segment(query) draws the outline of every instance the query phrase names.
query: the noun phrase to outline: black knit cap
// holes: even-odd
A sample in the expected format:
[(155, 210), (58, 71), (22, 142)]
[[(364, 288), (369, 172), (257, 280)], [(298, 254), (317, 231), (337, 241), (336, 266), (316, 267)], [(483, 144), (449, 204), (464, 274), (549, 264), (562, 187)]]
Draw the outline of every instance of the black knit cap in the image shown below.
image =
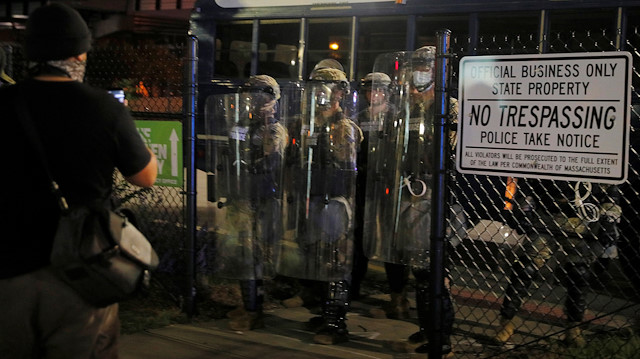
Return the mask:
[(36, 9), (29, 17), (26, 26), (25, 47), (27, 60), (40, 62), (54, 60), (62, 60), (88, 52), (91, 46), (91, 33), (86, 23), (76, 10), (62, 3), (52, 3)]

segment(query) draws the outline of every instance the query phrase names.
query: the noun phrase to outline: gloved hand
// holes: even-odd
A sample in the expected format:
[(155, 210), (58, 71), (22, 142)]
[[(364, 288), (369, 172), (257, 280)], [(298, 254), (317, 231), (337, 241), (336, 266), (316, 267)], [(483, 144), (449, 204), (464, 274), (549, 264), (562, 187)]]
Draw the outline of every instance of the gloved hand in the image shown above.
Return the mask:
[(612, 203), (605, 203), (601, 206), (599, 223), (601, 228), (599, 235), (600, 242), (607, 247), (614, 245), (619, 238), (618, 224), (620, 223), (621, 214), (621, 207)]

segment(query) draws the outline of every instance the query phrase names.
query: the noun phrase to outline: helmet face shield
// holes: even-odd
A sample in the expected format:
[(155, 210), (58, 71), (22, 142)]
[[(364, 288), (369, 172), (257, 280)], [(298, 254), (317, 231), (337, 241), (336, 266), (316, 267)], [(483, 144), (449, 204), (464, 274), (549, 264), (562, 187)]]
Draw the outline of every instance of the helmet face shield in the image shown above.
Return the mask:
[(382, 104), (387, 101), (390, 93), (389, 86), (372, 86), (370, 87), (365, 87), (364, 92), (367, 98), (368, 103), (374, 105)]
[(276, 94), (275, 90), (272, 87), (268, 86), (242, 86), (241, 88), (241, 92), (262, 93), (269, 95), (271, 95), (275, 100)]
[(259, 88), (253, 87), (242, 87), (240, 90), (240, 100), (239, 105), (241, 113), (247, 113), (252, 118), (258, 118), (263, 119), (272, 117), (276, 115), (276, 103), (277, 105), (276, 97), (272, 88), (270, 87)]
[(342, 99), (343, 101), (345, 95), (348, 94), (348, 84), (347, 84), (343, 82), (339, 82), (335, 83), (331, 83), (330, 86), (332, 91), (331, 96), (331, 102), (335, 103), (338, 102), (342, 102)]
[(332, 91), (331, 87), (326, 84), (322, 83), (317, 86), (314, 90), (314, 98), (316, 106), (324, 107), (325, 106), (329, 106), (330, 104), (333, 91)]
[(390, 93), (391, 79), (386, 73), (380, 72), (373, 72), (366, 75), (361, 81), (361, 88), (366, 97), (367, 101), (370, 105), (377, 105), (382, 104), (386, 101)]
[(341, 104), (344, 99), (348, 85), (346, 86), (341, 82), (321, 81), (314, 81), (314, 101), (316, 106), (321, 107), (329, 107), (334, 106), (337, 104)]

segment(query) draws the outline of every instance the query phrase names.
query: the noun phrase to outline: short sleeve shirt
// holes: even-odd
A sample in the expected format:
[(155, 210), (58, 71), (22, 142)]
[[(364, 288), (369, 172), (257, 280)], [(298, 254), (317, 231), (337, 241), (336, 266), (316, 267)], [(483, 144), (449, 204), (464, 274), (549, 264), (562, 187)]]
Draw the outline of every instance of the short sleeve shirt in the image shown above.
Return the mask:
[(56, 201), (49, 189), (49, 182), (38, 156), (19, 121), (23, 121), (16, 113), (17, 96), (24, 96), (30, 117), (41, 139), (48, 166), (70, 205), (108, 200), (111, 195), (114, 170), (118, 169), (124, 176), (131, 176), (142, 170), (150, 162), (150, 155), (127, 109), (104, 90), (97, 89), (76, 81), (62, 82), (29, 81), (0, 89), (0, 104), (3, 132), (8, 140), (2, 141), (5, 158), (5, 178), (6, 184), (2, 219), (6, 234), (9, 228), (15, 228), (16, 235), (3, 236), (0, 254), (0, 278), (7, 278), (41, 268), (49, 264), (50, 251), (59, 215)]

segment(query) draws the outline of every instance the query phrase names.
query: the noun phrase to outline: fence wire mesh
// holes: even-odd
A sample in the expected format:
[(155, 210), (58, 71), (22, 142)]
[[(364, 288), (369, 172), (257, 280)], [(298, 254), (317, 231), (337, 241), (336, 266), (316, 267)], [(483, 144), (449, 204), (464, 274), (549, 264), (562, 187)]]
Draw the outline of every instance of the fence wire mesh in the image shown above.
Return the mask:
[[(182, 102), (184, 57), (185, 43), (180, 41), (169, 44), (144, 43), (140, 44), (115, 43), (95, 44), (90, 53), (85, 81), (94, 86), (106, 89), (124, 89), (126, 104), (135, 120), (172, 121), (182, 121)], [(187, 221), (185, 209), (184, 187), (175, 187), (155, 186), (150, 189), (141, 189), (130, 185), (120, 176), (115, 176), (115, 194), (135, 219), (140, 230), (148, 236), (160, 258), (160, 264), (154, 276), (154, 284), (165, 289), (165, 293), (181, 307), (184, 295), (187, 272), (186, 268), (187, 258)]]
[[(451, 173), (451, 206), (461, 206), (465, 215), (464, 231), (459, 231), (460, 223), (449, 223), (454, 237), (449, 255), (453, 282), (451, 290), (457, 307), (453, 341), (457, 355), (461, 357), (536, 357), (629, 358), (638, 357), (639, 337), (633, 334), (639, 310), (640, 290), (640, 223), (638, 213), (640, 206), (640, 105), (634, 105), (632, 111), (629, 177), (625, 184), (614, 187), (592, 183), (592, 201), (601, 209), (611, 202), (621, 208), (619, 219), (612, 213), (615, 234), (603, 235), (603, 230), (571, 225), (573, 216), (563, 211), (580, 196), (589, 192), (584, 186), (576, 189), (573, 183), (519, 179), (514, 186), (509, 178)], [(125, 46), (109, 44), (96, 46), (90, 54), (86, 82), (99, 87), (125, 89), (129, 106), (136, 120), (181, 120), (183, 79), (184, 43)], [(115, 193), (131, 211), (141, 229), (152, 241), (160, 257), (159, 282), (177, 301), (184, 291), (186, 225), (184, 188), (158, 187), (148, 190), (135, 189), (118, 177)], [(633, 55), (633, 100), (637, 103), (640, 78), (640, 24), (630, 24), (627, 29), (600, 29), (552, 32), (540, 43), (537, 34), (483, 34), (476, 40), (452, 37), (451, 51), (457, 56), (452, 62), (452, 94), (456, 94), (458, 61), (469, 54), (482, 55), (531, 54), (543, 52), (617, 51), (616, 39), (623, 30), (627, 36), (622, 48)], [(507, 296), (512, 303), (522, 301), (521, 305), (511, 309), (516, 314), (510, 322), (514, 334), (509, 339), (510, 345), (495, 345), (493, 338), (505, 326), (503, 302)], [(581, 328), (588, 343), (588, 350), (568, 348), (561, 343), (571, 328)], [(12, 55), (12, 75), (17, 81), (26, 77), (26, 67), (20, 47), (8, 44)], [(587, 308), (583, 319), (567, 311), (567, 306), (574, 311), (583, 307)], [(513, 195), (514, 210), (505, 210), (509, 194)], [(613, 243), (603, 241), (602, 237), (618, 239)], [(593, 247), (601, 247), (602, 251), (594, 252)], [(206, 253), (205, 245), (197, 249)], [(580, 232), (570, 237), (567, 232)], [(536, 208), (528, 214), (526, 208)]]
[[(580, 358), (637, 358), (638, 337), (632, 334), (637, 322), (640, 284), (638, 225), (638, 127), (638, 105), (633, 105), (630, 134), (629, 177), (625, 183), (618, 186), (560, 181), (524, 179), (451, 173), (451, 205), (461, 205), (466, 216), (465, 230), (463, 236), (455, 236), (449, 254), (453, 281), (452, 292), (456, 306), (456, 319), (453, 342), (457, 356), (515, 358), (575, 357)], [(623, 48), (616, 47), (616, 39), (623, 29), (584, 29), (585, 24), (580, 24), (581, 30), (552, 32), (540, 43), (536, 34), (481, 34), (473, 49), (471, 39), (452, 37), (451, 51), (456, 55), (452, 65), (451, 93), (456, 94), (458, 79), (458, 62), (463, 56), (582, 52), (626, 50), (633, 54), (633, 102), (637, 102), (638, 64), (640, 60), (638, 26), (632, 23), (627, 30), (627, 38)], [(589, 210), (601, 220), (607, 218), (607, 229), (593, 225), (583, 226), (577, 217), (588, 216)], [(582, 334), (584, 348), (573, 347), (575, 334)], [(579, 207), (586, 202), (591, 202), (594, 208)]]

